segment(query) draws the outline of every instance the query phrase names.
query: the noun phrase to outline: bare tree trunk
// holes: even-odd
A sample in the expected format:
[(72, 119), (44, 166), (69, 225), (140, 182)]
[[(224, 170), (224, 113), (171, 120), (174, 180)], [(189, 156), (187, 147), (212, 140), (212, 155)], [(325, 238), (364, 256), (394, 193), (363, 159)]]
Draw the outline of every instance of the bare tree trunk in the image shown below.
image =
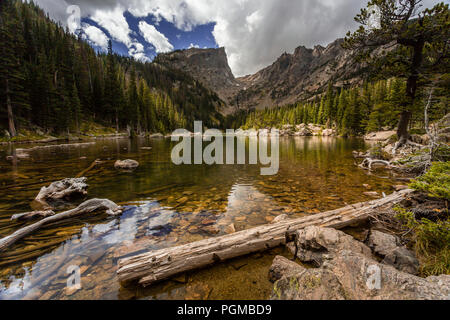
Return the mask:
[(9, 81), (10, 80), (6, 79), (6, 92), (7, 108), (8, 120), (9, 126), (9, 130), (11, 137), (15, 137), (17, 134), (14, 122), (14, 118), (13, 113), (11, 101), (9, 87)]
[(411, 119), (412, 115), (411, 108), (415, 102), (417, 89), (417, 83), (419, 76), (419, 69), (423, 62), (423, 51), (425, 43), (423, 39), (418, 39), (412, 47), (414, 52), (410, 70), (410, 74), (407, 81), (406, 94), (409, 100), (405, 105), (405, 109), (402, 111), (397, 131), (397, 135), (399, 140), (397, 144), (397, 148), (403, 145), (408, 142), (409, 136), (408, 129)]
[(397, 131), (397, 135), (399, 139), (400, 144), (402, 145), (406, 143), (409, 138), (408, 126), (411, 119), (412, 113), (409, 111), (403, 111), (401, 114), (399, 123)]

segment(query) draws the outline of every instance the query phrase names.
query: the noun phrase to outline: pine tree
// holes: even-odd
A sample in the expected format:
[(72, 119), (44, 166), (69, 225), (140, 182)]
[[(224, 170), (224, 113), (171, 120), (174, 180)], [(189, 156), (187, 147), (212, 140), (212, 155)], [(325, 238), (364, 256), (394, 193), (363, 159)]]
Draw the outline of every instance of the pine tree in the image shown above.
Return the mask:
[(1, 46), (0, 53), (0, 70), (1, 96), (2, 98), (1, 105), (6, 106), (9, 134), (13, 137), (17, 136), (16, 123), (16, 116), (20, 114), (21, 109), (25, 109), (29, 107), (26, 94), (24, 89), (25, 79), (25, 74), (23, 62), (23, 54), (25, 46), (23, 38), (21, 34), (22, 27), (16, 9), (10, 0), (0, 1), (0, 40)]

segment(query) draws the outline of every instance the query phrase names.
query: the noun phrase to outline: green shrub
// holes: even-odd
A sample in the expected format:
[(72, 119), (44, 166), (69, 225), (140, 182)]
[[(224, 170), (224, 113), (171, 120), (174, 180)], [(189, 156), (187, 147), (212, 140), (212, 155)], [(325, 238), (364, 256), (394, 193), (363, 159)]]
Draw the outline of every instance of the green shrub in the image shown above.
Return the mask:
[(431, 197), (437, 198), (450, 199), (450, 162), (435, 162), (432, 166), (428, 172), (411, 183), (410, 187), (416, 190), (422, 191), (427, 193)]
[(425, 219), (417, 220), (412, 212), (409, 212), (401, 208), (397, 208), (398, 215), (396, 216), (407, 229), (411, 230), (416, 254), (420, 262), (420, 274), (426, 277), (433, 275), (450, 274), (450, 219), (435, 222)]

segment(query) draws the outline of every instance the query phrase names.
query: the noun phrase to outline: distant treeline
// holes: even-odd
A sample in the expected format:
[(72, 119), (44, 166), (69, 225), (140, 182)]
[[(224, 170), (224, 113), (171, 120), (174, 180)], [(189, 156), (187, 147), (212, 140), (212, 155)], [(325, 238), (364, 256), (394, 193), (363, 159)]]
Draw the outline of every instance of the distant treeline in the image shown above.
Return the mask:
[[(298, 104), (261, 110), (243, 111), (227, 119), (229, 125), (235, 128), (242, 127), (246, 129), (255, 128), (255, 129), (275, 127), (288, 124), (295, 125), (303, 123), (311, 123), (325, 125), (330, 128), (336, 128), (341, 135), (357, 135), (380, 130), (384, 128), (393, 129), (397, 127), (400, 112), (398, 107), (403, 102), (406, 83), (404, 79), (395, 79), (376, 81), (372, 83), (365, 83), (362, 87), (344, 88), (336, 88), (330, 83), (327, 92), (320, 97), (318, 96), (312, 101), (298, 103)], [(450, 79), (449, 75), (444, 75), (441, 82), (443, 86), (434, 88), (433, 101), (430, 120), (440, 119), (449, 112), (448, 92), (450, 92)], [(424, 107), (428, 98), (428, 92), (421, 92), (420, 97), (415, 104), (413, 112), (413, 119), (411, 126), (423, 127)]]
[(49, 133), (78, 133), (83, 122), (88, 121), (94, 122), (120, 130), (128, 128), (135, 132), (168, 132), (180, 127), (191, 128), (194, 120), (201, 120), (209, 127), (219, 126), (223, 119), (218, 111), (222, 103), (215, 93), (211, 92), (187, 74), (180, 71), (172, 70), (150, 63), (143, 63), (113, 54), (110, 42), (108, 53), (97, 53), (81, 36), (75, 36), (53, 21), (35, 4), (14, 0), (1, 0), (0, 8), (0, 136), (7, 130), (14, 137), (20, 129), (38, 127)]

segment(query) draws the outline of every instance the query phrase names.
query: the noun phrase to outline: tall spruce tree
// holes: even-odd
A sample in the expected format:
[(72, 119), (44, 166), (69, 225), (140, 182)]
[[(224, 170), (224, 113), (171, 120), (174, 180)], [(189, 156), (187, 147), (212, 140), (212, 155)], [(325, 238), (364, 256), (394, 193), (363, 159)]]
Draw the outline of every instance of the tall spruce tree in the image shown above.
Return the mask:
[[(422, 10), (421, 5), (422, 0), (371, 0), (366, 7), (354, 18), (361, 26), (355, 33), (348, 33), (344, 43), (344, 47), (359, 50), (361, 56), (372, 65), (383, 68), (387, 73), (404, 76), (407, 80), (404, 94), (406, 99), (398, 108), (400, 115), (397, 132), (399, 139), (398, 146), (406, 143), (409, 137), (408, 129), (418, 89), (422, 82), (430, 72), (435, 72), (439, 65), (448, 65), (450, 32), (449, 23), (449, 4), (439, 3), (431, 9)], [(376, 48), (381, 48), (388, 45), (397, 45), (396, 50), (392, 50), (381, 57), (376, 57), (370, 53)], [(381, 14), (380, 18), (381, 28), (373, 28), (371, 24), (372, 18), (376, 11), (372, 8), (378, 8)]]

